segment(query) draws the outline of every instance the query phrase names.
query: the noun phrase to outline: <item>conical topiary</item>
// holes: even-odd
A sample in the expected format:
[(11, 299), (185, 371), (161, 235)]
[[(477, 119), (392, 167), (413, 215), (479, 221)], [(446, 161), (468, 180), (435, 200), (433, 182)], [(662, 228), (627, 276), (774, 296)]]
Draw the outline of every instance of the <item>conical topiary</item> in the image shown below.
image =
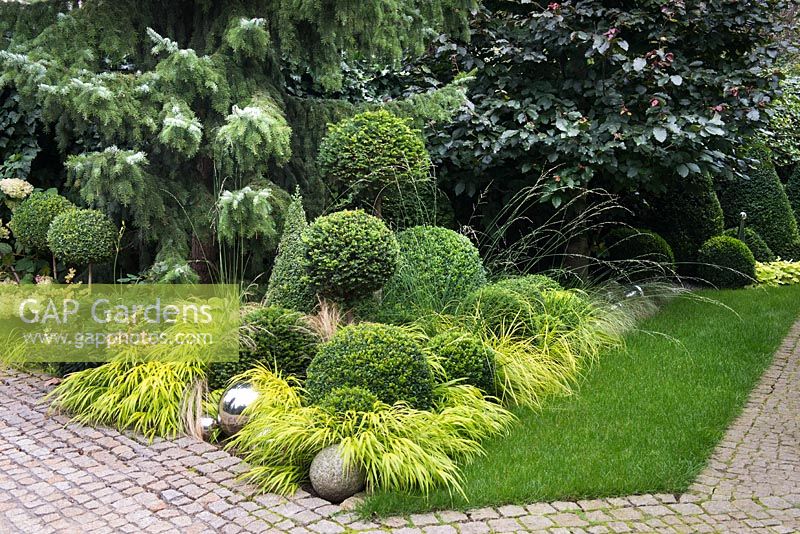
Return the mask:
[(311, 288), (303, 265), (305, 250), (301, 237), (308, 224), (300, 195), (296, 192), (287, 209), (282, 236), (278, 246), (278, 253), (269, 279), (266, 300), (269, 305), (305, 312), (311, 311), (315, 305), (315, 295)]
[(720, 198), (725, 216), (726, 227), (738, 227), (740, 220), (740, 213), (744, 211), (747, 215), (747, 225), (755, 230), (764, 240), (772, 251), (783, 259), (800, 259), (800, 235), (798, 225), (783, 186), (779, 179), (771, 159), (770, 151), (762, 145), (756, 145), (747, 149), (744, 155), (757, 161), (756, 166), (746, 175), (724, 185)]

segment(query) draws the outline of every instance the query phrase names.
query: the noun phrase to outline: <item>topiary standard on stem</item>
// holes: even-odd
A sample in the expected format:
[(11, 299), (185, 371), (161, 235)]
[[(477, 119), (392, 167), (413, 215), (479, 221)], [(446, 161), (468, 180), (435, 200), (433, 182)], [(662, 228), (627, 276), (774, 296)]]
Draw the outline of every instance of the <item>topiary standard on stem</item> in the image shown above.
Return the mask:
[(429, 409), (433, 402), (433, 377), (422, 348), (413, 336), (401, 327), (372, 323), (362, 323), (341, 328), (329, 342), (322, 344), (317, 355), (308, 367), (305, 387), (312, 402), (320, 402), (332, 391), (346, 386), (363, 388), (371, 392), (380, 400), (388, 404), (404, 401), (416, 409)]
[(319, 167), (323, 177), (338, 194), (344, 195), (352, 205), (373, 209), (376, 215), (381, 216), (382, 199), (388, 195), (401, 198), (416, 197), (416, 190), (429, 182), (431, 162), (420, 132), (411, 128), (408, 120), (402, 119), (384, 110), (361, 113), (336, 124), (330, 125), (328, 133), (321, 143), (318, 158)]
[(115, 253), (118, 230), (106, 215), (96, 210), (86, 209), (75, 209), (64, 212), (53, 220), (47, 234), (48, 245), (55, 256), (71, 263), (88, 265), (88, 280), (90, 287), (92, 282), (92, 264), (108, 261)]
[(752, 253), (745, 243), (735, 238), (724, 236), (718, 236), (710, 239), (701, 248), (698, 260), (698, 274), (701, 279), (714, 286), (722, 288), (731, 288), (742, 287), (755, 281), (755, 259)]
[[(53, 220), (66, 211), (75, 209), (75, 205), (65, 198), (52, 192), (34, 192), (16, 208), (8, 225), (13, 232), (17, 242), (38, 254), (44, 254), (51, 250), (48, 244), (48, 230)], [(53, 277), (57, 277), (55, 254), (52, 258)]]
[(399, 249), (396, 238), (383, 221), (360, 210), (346, 210), (317, 218), (302, 234), (302, 240), (305, 247), (305, 268), (311, 285), (322, 297), (345, 303), (352, 303), (358, 299), (382, 288), (395, 272), (397, 266)]

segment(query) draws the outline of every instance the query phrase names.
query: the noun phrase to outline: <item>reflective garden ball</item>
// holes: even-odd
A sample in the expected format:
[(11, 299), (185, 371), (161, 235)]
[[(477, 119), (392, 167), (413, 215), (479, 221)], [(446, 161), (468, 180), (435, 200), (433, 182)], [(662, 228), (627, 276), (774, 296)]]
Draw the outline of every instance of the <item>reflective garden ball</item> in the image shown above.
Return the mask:
[(252, 404), (258, 397), (258, 392), (248, 383), (244, 382), (231, 385), (224, 393), (220, 400), (218, 415), (218, 420), (220, 428), (225, 435), (229, 437), (237, 433), (247, 422), (247, 416), (243, 415), (243, 411)]
[(632, 285), (626, 289), (624, 296), (625, 298), (644, 297), (644, 292), (640, 285)]
[(205, 415), (199, 419), (199, 423), (201, 431), (201, 436), (204, 441), (209, 441), (215, 430), (219, 427), (217, 419), (211, 417), (207, 415)]

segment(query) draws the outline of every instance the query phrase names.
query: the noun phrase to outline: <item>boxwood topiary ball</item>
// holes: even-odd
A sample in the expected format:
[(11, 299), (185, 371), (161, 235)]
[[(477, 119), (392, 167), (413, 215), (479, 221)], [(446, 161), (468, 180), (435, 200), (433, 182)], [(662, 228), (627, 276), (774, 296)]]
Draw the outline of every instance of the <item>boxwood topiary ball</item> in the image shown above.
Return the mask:
[(327, 134), (320, 144), (318, 160), (320, 170), (327, 183), (338, 193), (350, 195), (358, 206), (372, 206), (380, 195), (414, 194), (416, 184), (429, 182), (431, 162), (420, 132), (411, 128), (407, 119), (400, 118), (385, 110), (363, 112), (330, 126)]
[(346, 386), (334, 389), (327, 394), (320, 400), (319, 405), (331, 413), (338, 414), (349, 412), (368, 412), (373, 410), (376, 402), (378, 402), (377, 396), (365, 388), (357, 386)]
[(450, 331), (438, 335), (432, 338), (429, 343), (430, 350), (439, 357), (448, 379), (464, 379), (465, 383), (473, 385), (488, 393), (494, 393), (495, 354), (492, 348), (483, 343), (480, 339), (469, 333), (456, 331)]
[(330, 341), (321, 345), (319, 352), (308, 368), (305, 387), (312, 402), (318, 403), (328, 394), (336, 389), (347, 386), (364, 388), (372, 393), (380, 400), (388, 404), (403, 400), (416, 409), (429, 409), (433, 404), (433, 377), (422, 348), (413, 336), (401, 327), (372, 323), (362, 323), (344, 327), (338, 331)]
[(47, 234), (48, 245), (56, 257), (72, 263), (83, 264), (99, 263), (108, 260), (114, 255), (117, 235), (118, 230), (106, 215), (96, 210), (86, 209), (76, 209), (66, 211), (55, 218), (51, 224)]
[(13, 231), (15, 239), (24, 246), (28, 247), (39, 253), (48, 251), (48, 230), (53, 220), (66, 211), (76, 208), (74, 204), (65, 198), (55, 193), (39, 192), (34, 192), (16, 208), (9, 223), (9, 227)]
[(306, 248), (305, 267), (312, 285), (319, 294), (336, 300), (350, 302), (379, 289), (391, 278), (397, 268), (398, 246), (396, 238), (383, 221), (360, 210), (346, 210), (317, 218), (302, 234), (302, 240)]
[[(775, 261), (776, 257), (775, 255), (763, 239), (757, 232), (750, 228), (745, 228), (744, 231), (743, 241), (751, 251), (758, 262), (768, 262)], [(739, 239), (738, 238), (738, 228), (732, 228), (725, 231), (723, 235)]]
[(408, 306), (432, 309), (436, 311), (444, 311), (456, 305), (472, 292), (486, 283), (486, 274), (478, 251), (468, 238), (447, 228), (426, 226), (417, 226), (399, 233), (397, 238), (400, 249), (397, 271), (385, 288), (384, 294), (387, 305), (395, 303)]
[(273, 370), (283, 374), (304, 377), (306, 369), (316, 353), (319, 338), (309, 327), (301, 313), (276, 306), (269, 306), (256, 309), (245, 316), (243, 321), (247, 332), (256, 346), (252, 349), (242, 346), (238, 361), (212, 363), (209, 374), (209, 386), (212, 390), (225, 387), (231, 378), (251, 368), (257, 363), (261, 363)]
[(710, 239), (702, 246), (698, 259), (699, 264), (698, 275), (701, 279), (714, 286), (724, 288), (731, 288), (742, 287), (755, 281), (755, 259), (753, 254), (744, 242), (728, 236), (717, 236)]

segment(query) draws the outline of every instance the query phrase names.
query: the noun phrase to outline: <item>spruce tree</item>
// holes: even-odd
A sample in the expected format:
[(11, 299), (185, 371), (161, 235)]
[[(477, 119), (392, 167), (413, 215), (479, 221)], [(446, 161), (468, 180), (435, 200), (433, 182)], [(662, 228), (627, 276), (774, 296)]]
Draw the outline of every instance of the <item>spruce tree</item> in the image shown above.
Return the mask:
[[(216, 247), (214, 208), (221, 190), (238, 191), (257, 181), (269, 180), (286, 189), (299, 185), (318, 213), (325, 207), (325, 190), (312, 164), (326, 124), (358, 112), (358, 107), (336, 98), (297, 97), (288, 92), (287, 80), (310, 76), (329, 97), (341, 89), (343, 59), (360, 56), (376, 63), (396, 64), (405, 53), (422, 53), (433, 31), (463, 33), (473, 0), (401, 0), (328, 3), (251, 0), (216, 2), (205, 0), (138, 0), (66, 2), (62, 0), (36, 2), (0, 4), (0, 28), (8, 38), (0, 46), (1, 84), (18, 96), (20, 112), (40, 119), (45, 147), (62, 167), (53, 169), (67, 193), (135, 229), (127, 234), (123, 249), (139, 248), (142, 262), (171, 243), (205, 257), (193, 257), (194, 262), (217, 261), (208, 251)], [(436, 95), (417, 95), (411, 108), (390, 102), (397, 109), (441, 116), (437, 101), (456, 108), (459, 102)], [(448, 93), (463, 96), (463, 88)]]

